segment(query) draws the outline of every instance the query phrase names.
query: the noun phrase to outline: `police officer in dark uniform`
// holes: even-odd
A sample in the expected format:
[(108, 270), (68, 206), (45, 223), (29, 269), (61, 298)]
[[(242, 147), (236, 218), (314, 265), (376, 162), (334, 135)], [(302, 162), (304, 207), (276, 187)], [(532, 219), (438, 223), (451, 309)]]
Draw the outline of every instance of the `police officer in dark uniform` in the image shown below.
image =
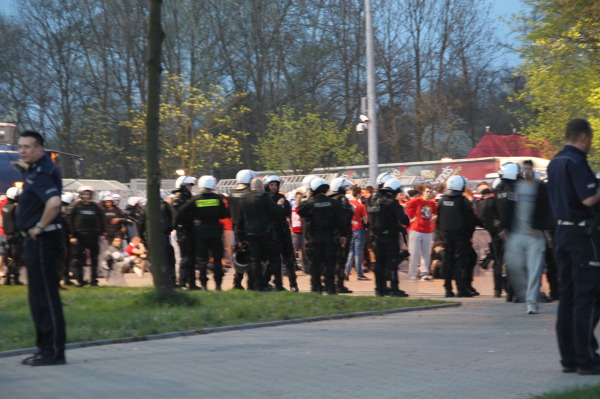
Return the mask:
[(108, 243), (111, 243), (115, 237), (123, 238), (122, 230), (123, 224), (126, 220), (126, 216), (124, 213), (115, 203), (114, 197), (112, 195), (108, 195), (103, 198), (104, 220), (105, 231), (103, 232)]
[(340, 203), (326, 196), (329, 186), (324, 179), (316, 177), (309, 181), (310, 190), (308, 198), (299, 205), (298, 212), (303, 221), (303, 229), (307, 242), (307, 255), (310, 261), (311, 279), (311, 292), (321, 294), (323, 290), (320, 276), (324, 276), (326, 292), (331, 295), (336, 295), (335, 280), (335, 257), (337, 245), (345, 245), (347, 241), (347, 236), (340, 235), (336, 243), (335, 238), (335, 231), (337, 230), (344, 235), (345, 227), (345, 219)]
[(228, 217), (228, 212), (221, 195), (214, 193), (218, 181), (212, 176), (203, 176), (198, 180), (198, 185), (201, 191), (181, 206), (177, 215), (177, 224), (188, 225), (193, 232), (195, 259), (200, 271), (200, 281), (202, 289), (207, 290), (208, 277), (207, 277), (209, 254), (211, 254), (214, 261), (213, 273), (217, 291), (221, 290), (223, 275), (222, 260), (224, 248), (222, 238), (223, 230), (219, 220)]
[(18, 144), (20, 159), (17, 163), (24, 171), (24, 185), (17, 214), (17, 229), (26, 234), (24, 248), (25, 260), (28, 276), (29, 303), (36, 331), (36, 339), (37, 353), (23, 360), (23, 364), (33, 366), (44, 366), (66, 364), (65, 353), (66, 329), (59, 289), (59, 272), (63, 248), (63, 232), (59, 223), (60, 217), (62, 182), (59, 170), (44, 153), (44, 140), (38, 132), (24, 131), (20, 135)]
[[(377, 194), (370, 197), (367, 204), (367, 209), (370, 225), (370, 237), (375, 253), (376, 260), (375, 267), (375, 295), (384, 297), (388, 293), (392, 296), (405, 297), (409, 295), (399, 288), (398, 271), (398, 266), (402, 260), (400, 249), (400, 235), (410, 223), (409, 219), (396, 197), (401, 188), (401, 184), (398, 180), (391, 178), (385, 181)], [(390, 281), (390, 288), (387, 287), (387, 281)]]
[(71, 211), (71, 224), (73, 231), (73, 236), (76, 240), (77, 244), (77, 263), (75, 273), (78, 287), (84, 287), (87, 283), (84, 279), (83, 268), (87, 261), (86, 249), (90, 250), (91, 266), (91, 279), (90, 286), (98, 286), (97, 274), (99, 247), (99, 240), (104, 230), (104, 215), (99, 205), (92, 201), (94, 190), (91, 186), (83, 186), (78, 189), (80, 196), (80, 200), (73, 207)]
[[(245, 247), (249, 244), (246, 241), (242, 240), (239, 233), (240, 211), (240, 203), (245, 194), (251, 192), (250, 183), (253, 178), (256, 177), (256, 173), (249, 169), (244, 169), (239, 171), (236, 175), (237, 186), (230, 192), (229, 199), (229, 210), (232, 221), (232, 226), (238, 248)], [(236, 266), (233, 281), (233, 289), (243, 289), (242, 282), (245, 273), (248, 277), (247, 282), (248, 289), (254, 289), (253, 269), (248, 265), (243, 268), (240, 266)]]
[[(295, 256), (291, 235), (291, 231), (288, 222), (291, 217), (291, 207), (290, 203), (283, 194), (279, 192), (281, 183), (279, 176), (275, 175), (269, 175), (264, 178), (265, 191), (271, 196), (273, 202), (278, 203), (281, 199), (283, 211), (282, 217), (277, 220), (275, 225), (276, 229), (276, 234), (282, 256), (281, 257), (286, 268), (286, 272), (292, 292), (298, 292)], [(268, 285), (271, 278), (274, 277), (275, 290), (281, 291), (284, 290), (282, 280), (282, 271), (281, 262), (273, 262), (267, 270), (266, 280)]]
[(443, 272), (445, 281), (446, 297), (455, 297), (451, 280), (455, 279), (459, 297), (471, 297), (475, 295), (468, 290), (467, 271), (468, 254), (471, 248), (471, 239), (474, 227), (482, 224), (474, 213), (471, 203), (463, 194), (466, 184), (466, 179), (458, 174), (449, 178), (447, 182), (447, 192), (440, 200), (438, 206), (438, 218), (437, 227), (443, 232), (444, 244), (444, 259)]
[(4, 285), (22, 285), (19, 279), (20, 275), (20, 269), (23, 264), (23, 237), (16, 227), (16, 214), (18, 206), (18, 198), (22, 191), (22, 188), (12, 187), (7, 190), (6, 196), (8, 201), (2, 208), (2, 216), (3, 228), (7, 238), (7, 248), (5, 256), (6, 266), (6, 273)]
[[(268, 291), (264, 270), (269, 269), (274, 270), (278, 266), (281, 274), (281, 252), (277, 238), (276, 224), (283, 216), (283, 198), (276, 204), (268, 193), (264, 192), (264, 182), (258, 178), (253, 178), (250, 185), (251, 191), (245, 194), (239, 204), (238, 236), (241, 242), (247, 242), (250, 256), (250, 266), (252, 270), (254, 281), (254, 291)], [(280, 278), (275, 290), (283, 288)]]
[(600, 183), (587, 163), (587, 155), (591, 148), (593, 132), (591, 125), (584, 119), (572, 119), (566, 126), (566, 144), (562, 150), (554, 156), (548, 167), (548, 190), (552, 213), (557, 222), (555, 234), (555, 250), (559, 273), (560, 289), (560, 298), (556, 328), (563, 373), (577, 372), (581, 375), (600, 375), (600, 357), (597, 352), (598, 345), (594, 332), (600, 318), (600, 254), (596, 248), (600, 248), (600, 236), (598, 215), (600, 211)]
[[(348, 237), (352, 237), (352, 221), (354, 214), (353, 208), (346, 196), (346, 192), (353, 184), (344, 177), (337, 177), (331, 181), (329, 197), (338, 202), (341, 206), (345, 221), (344, 226), (344, 231), (340, 231), (336, 230), (335, 235), (335, 241), (339, 243), (339, 237), (343, 236)], [(346, 278), (345, 267), (348, 257), (349, 249), (348, 245), (344, 245), (338, 244), (336, 252), (335, 268), (336, 286), (337, 293), (352, 293), (352, 290), (348, 289), (344, 284)]]
[(65, 250), (60, 277), (66, 285), (72, 285), (70, 278), (71, 265), (73, 265), (76, 260), (75, 256), (77, 247), (76, 243), (71, 243), (72, 227), (71, 229), (70, 221), (71, 205), (74, 200), (74, 195), (68, 191), (61, 194), (61, 222), (64, 234), (64, 246)]
[[(193, 243), (193, 231), (190, 230), (189, 225), (185, 225), (175, 224), (176, 231), (177, 243), (180, 255), (179, 272), (179, 287), (183, 288), (187, 287), (190, 290), (197, 290), (201, 289), (195, 283), (196, 278)], [(174, 209), (177, 213), (180, 207), (193, 197), (192, 188), (196, 183), (196, 178), (189, 176), (180, 176), (176, 181), (176, 189), (172, 191), (174, 195), (172, 203)]]

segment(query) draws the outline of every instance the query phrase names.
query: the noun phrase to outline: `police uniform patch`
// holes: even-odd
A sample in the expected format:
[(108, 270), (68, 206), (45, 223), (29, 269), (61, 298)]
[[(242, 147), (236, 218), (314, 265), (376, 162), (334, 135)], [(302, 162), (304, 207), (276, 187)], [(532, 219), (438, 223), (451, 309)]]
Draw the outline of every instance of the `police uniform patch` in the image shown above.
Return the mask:
[(219, 199), (200, 199), (195, 201), (196, 207), (210, 207), (219, 206)]

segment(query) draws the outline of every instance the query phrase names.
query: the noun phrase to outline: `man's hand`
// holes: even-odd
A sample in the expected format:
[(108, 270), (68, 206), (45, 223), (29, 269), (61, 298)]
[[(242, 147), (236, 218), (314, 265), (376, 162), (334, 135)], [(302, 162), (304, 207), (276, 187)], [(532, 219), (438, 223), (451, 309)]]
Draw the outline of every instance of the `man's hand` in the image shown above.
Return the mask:
[(35, 226), (28, 230), (28, 234), (31, 239), (36, 240), (38, 235), (42, 233), (43, 231), (43, 229), (41, 227)]

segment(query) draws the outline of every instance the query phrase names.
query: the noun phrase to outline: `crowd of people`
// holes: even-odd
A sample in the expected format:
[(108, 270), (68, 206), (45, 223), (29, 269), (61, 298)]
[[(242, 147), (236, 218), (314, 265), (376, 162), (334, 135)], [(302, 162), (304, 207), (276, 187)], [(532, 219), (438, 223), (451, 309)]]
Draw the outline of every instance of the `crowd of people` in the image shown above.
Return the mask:
[[(287, 290), (298, 291), (296, 271), (311, 275), (311, 292), (332, 294), (352, 292), (344, 285), (355, 273), (357, 281), (371, 281), (367, 273), (373, 273), (375, 295), (409, 296), (399, 286), (399, 264), (407, 259), (409, 282), (429, 282), (443, 278), (446, 297), (471, 297), (479, 294), (472, 285), (474, 268), (480, 260), (471, 243), (476, 226), (485, 228), (491, 237), (487, 260), (482, 265), (493, 265), (495, 297), (501, 297), (504, 290), (508, 301), (527, 302), (527, 313), (538, 313), (538, 301), (558, 298), (556, 270), (551, 251), (546, 251), (553, 225), (544, 183), (537, 180), (530, 161), (522, 165), (508, 163), (501, 166), (499, 179), (490, 187), (483, 181), (472, 192), (463, 176), (451, 176), (445, 185), (419, 184), (406, 190), (389, 172), (377, 176), (377, 188), (356, 186), (347, 177), (337, 177), (329, 183), (315, 175), (306, 176), (300, 188), (288, 193), (281, 192), (281, 177), (269, 174), (260, 179), (253, 170), (241, 170), (236, 177), (237, 186), (228, 194), (218, 192), (216, 178), (180, 176), (172, 193), (161, 192), (161, 220), (170, 282), (177, 287), (193, 290), (208, 289), (209, 275), (213, 277), (215, 290), (221, 290), (224, 273), (230, 268), (234, 274), (233, 289), (284, 290), (284, 275), (288, 279)], [(65, 255), (60, 277), (64, 285), (97, 286), (99, 276), (130, 272), (142, 276), (151, 269), (146, 246), (146, 227), (145, 198), (131, 196), (122, 208), (120, 195), (108, 192), (97, 192), (92, 186), (81, 186), (76, 193), (62, 193), (62, 226), (65, 232)], [(20, 189), (12, 187), (2, 205), (4, 242), (5, 284), (20, 284), (19, 271), (22, 264), (22, 237), (15, 231), (14, 220)], [(550, 297), (540, 293), (540, 279), (544, 264), (548, 265)], [(91, 271), (87, 280), (83, 268), (88, 265)]]

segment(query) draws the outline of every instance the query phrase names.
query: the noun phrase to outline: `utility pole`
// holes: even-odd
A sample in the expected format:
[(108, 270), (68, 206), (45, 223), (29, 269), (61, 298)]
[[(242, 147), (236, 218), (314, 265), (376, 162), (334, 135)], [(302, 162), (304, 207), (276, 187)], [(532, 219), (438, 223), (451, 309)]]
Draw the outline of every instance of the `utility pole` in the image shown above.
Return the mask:
[(378, 175), (378, 140), (376, 110), (377, 106), (376, 100), (375, 79), (374, 44), (373, 43), (373, 24), (371, 0), (365, 0), (366, 37), (366, 65), (367, 73), (368, 123), (368, 152), (369, 174), (369, 185), (376, 188), (376, 179)]

